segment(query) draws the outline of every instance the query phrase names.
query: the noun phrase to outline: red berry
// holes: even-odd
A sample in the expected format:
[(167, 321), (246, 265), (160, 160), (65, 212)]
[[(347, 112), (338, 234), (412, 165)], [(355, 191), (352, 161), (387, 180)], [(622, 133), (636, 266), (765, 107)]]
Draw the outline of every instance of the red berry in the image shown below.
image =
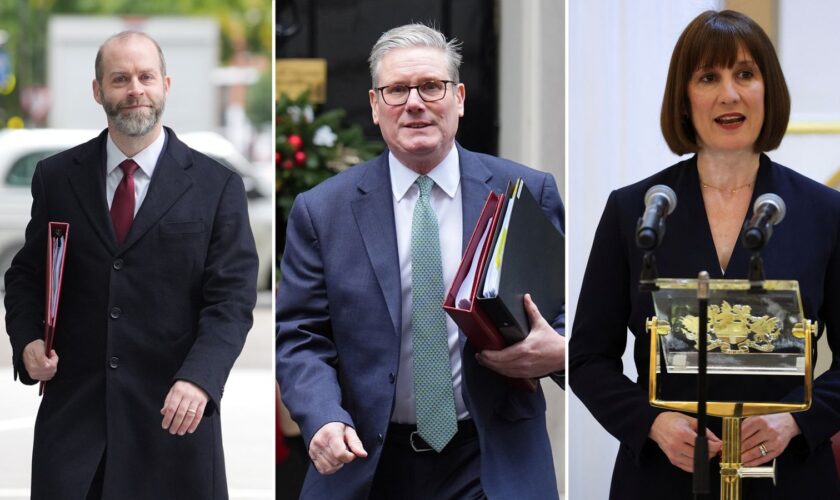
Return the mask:
[(288, 137), (287, 141), (290, 146), (296, 150), (300, 150), (303, 145), (303, 141), (301, 137), (298, 135), (294, 134), (289, 136)]

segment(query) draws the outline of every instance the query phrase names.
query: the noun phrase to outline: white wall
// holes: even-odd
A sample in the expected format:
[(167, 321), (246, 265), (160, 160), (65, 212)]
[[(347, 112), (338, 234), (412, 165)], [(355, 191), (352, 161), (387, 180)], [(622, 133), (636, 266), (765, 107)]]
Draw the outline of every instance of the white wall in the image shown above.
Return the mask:
[[(567, 310), (570, 326), (573, 322), (577, 300), (595, 229), (610, 191), (641, 179), (676, 162), (678, 158), (668, 150), (659, 128), (659, 114), (671, 52), (682, 29), (701, 11), (718, 6), (714, 0), (671, 1), (667, 0), (640, 0), (636, 1), (604, 0), (600, 1), (573, 1), (569, 3), (569, 68), (568, 79), (569, 145), (568, 238), (569, 246)], [(569, 395), (569, 483), (568, 496), (569, 500), (596, 500), (608, 498), (610, 480), (618, 442), (603, 429), (574, 395)], [(637, 378), (631, 355), (624, 354), (625, 373), (632, 379)]]
[[(835, 0), (779, 0), (779, 20), (778, 51), (792, 99), (791, 122), (795, 124), (805, 122), (832, 122), (840, 124), (840, 64), (837, 59), (840, 49), (840, 37), (837, 33), (840, 22), (840, 10)], [(822, 182), (826, 182), (840, 167), (840, 137), (836, 134), (810, 135), (788, 134), (777, 152), (770, 153), (774, 160)]]
[[(499, 63), (500, 99), (500, 156), (552, 173), (557, 181), (562, 196), (565, 191), (564, 144), (564, 47), (564, 2), (557, 0), (500, 0), (500, 59)], [(548, 427), (558, 480), (558, 489), (562, 495), (565, 491), (565, 393), (550, 381), (542, 384), (546, 394)]]
[(500, 62), (499, 66), (500, 96), (500, 155), (541, 170), (553, 173), (562, 194), (565, 190), (564, 145), (564, 103), (565, 81), (564, 75), (565, 55), (564, 2), (556, 0), (501, 0)]
[(52, 105), (48, 118), (49, 127), (102, 129), (107, 125), (103, 109), (94, 100), (92, 90), (95, 56), (100, 45), (110, 36), (124, 30), (137, 30), (146, 32), (160, 44), (165, 56), (168, 74), (172, 77), (172, 86), (166, 105), (163, 122), (177, 131), (213, 130), (220, 124), (219, 89), (211, 83), (212, 70), (219, 66), (219, 29), (216, 21), (208, 18), (159, 17), (147, 18), (92, 17), (84, 16), (52, 16), (49, 21), (48, 80)]

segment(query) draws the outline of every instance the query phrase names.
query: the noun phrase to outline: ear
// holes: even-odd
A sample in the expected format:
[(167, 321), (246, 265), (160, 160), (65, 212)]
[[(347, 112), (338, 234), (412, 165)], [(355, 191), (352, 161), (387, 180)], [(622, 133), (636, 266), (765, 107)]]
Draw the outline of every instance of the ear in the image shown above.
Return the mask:
[(459, 83), (455, 88), (455, 97), (457, 105), (458, 111), (458, 116), (463, 118), (464, 114), (465, 92), (465, 86), (463, 83)]
[(171, 85), (171, 77), (168, 75), (166, 75), (163, 80), (164, 84), (165, 96), (168, 96)]
[(92, 83), (92, 85), (93, 95), (96, 102), (101, 105), (102, 104), (102, 100), (100, 98), (100, 88), (99, 83), (95, 78)]
[(373, 124), (377, 125), (379, 124), (378, 115), (378, 110), (377, 103), (378, 105), (377, 95), (375, 90), (371, 89), (369, 92), (369, 99), (371, 108)]

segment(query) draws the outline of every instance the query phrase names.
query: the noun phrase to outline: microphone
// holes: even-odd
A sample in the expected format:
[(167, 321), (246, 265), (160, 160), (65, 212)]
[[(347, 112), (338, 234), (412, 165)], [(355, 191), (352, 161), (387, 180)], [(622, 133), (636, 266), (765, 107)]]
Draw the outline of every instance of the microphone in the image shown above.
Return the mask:
[(668, 186), (660, 184), (652, 187), (645, 193), (645, 211), (639, 219), (637, 226), (636, 243), (639, 248), (649, 251), (654, 249), (660, 244), (665, 232), (665, 218), (673, 212), (677, 204), (677, 198), (675, 192)]
[(753, 215), (749, 222), (745, 224), (742, 234), (742, 242), (747, 249), (754, 251), (759, 251), (766, 245), (772, 235), (773, 230), (773, 226), (781, 222), (786, 214), (786, 207), (784, 202), (781, 197), (773, 193), (766, 193), (759, 196), (756, 200), (753, 207)]

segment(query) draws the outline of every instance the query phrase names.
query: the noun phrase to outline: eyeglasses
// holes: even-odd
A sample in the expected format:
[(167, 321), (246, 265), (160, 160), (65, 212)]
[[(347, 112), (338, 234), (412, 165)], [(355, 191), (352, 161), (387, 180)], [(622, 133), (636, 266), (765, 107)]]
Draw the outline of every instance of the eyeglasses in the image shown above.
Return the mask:
[(380, 92), (385, 103), (392, 106), (398, 106), (406, 103), (412, 89), (417, 89), (419, 97), (425, 102), (433, 102), (441, 100), (445, 97), (447, 84), (456, 82), (444, 80), (430, 80), (417, 85), (410, 85), (400, 84), (378, 87), (373, 89)]

